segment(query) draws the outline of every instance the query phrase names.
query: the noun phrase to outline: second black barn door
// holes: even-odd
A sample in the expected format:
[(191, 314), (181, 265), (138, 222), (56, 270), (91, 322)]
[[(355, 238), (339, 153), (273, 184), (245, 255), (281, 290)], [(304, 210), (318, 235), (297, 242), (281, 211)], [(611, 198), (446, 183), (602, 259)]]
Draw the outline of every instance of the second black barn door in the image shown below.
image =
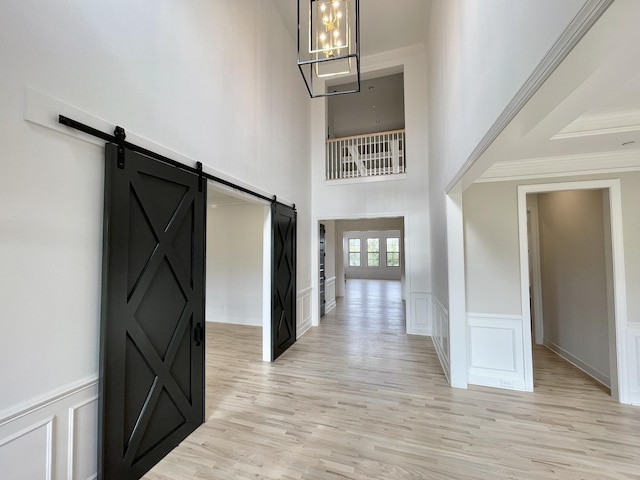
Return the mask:
[(272, 205), (272, 292), (273, 296), (271, 326), (271, 359), (275, 360), (296, 341), (296, 224), (297, 215), (295, 209), (279, 203), (275, 202)]
[(102, 321), (101, 333), (99, 421), (99, 479), (104, 480), (131, 480), (139, 478), (176, 446), (204, 421), (204, 276), (206, 184), (196, 175), (128, 150), (118, 159), (118, 146), (107, 144), (106, 151)]

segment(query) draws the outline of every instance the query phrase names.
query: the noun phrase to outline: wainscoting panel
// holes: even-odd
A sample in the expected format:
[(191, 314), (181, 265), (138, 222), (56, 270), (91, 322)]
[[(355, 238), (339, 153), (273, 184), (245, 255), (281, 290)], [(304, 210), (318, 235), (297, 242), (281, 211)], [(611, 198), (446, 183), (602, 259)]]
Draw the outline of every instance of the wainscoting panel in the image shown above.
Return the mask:
[(3, 478), (14, 479), (52, 479), (53, 435), (55, 417), (50, 416), (36, 422), (31, 425), (0, 440), (0, 464)]
[(436, 352), (446, 377), (450, 382), (450, 357), (449, 334), (449, 324), (448, 311), (436, 297), (430, 294), (431, 315), (433, 320), (433, 327), (432, 338)]
[(29, 404), (21, 406), (11, 413), (4, 413), (0, 421), (0, 478), (33, 480), (88, 480), (96, 477), (97, 465), (97, 412), (98, 378), (91, 378), (67, 387), (38, 399)]
[(300, 338), (312, 326), (311, 313), (312, 287), (308, 287), (308, 288), (298, 291), (297, 296), (297, 338)]
[(69, 451), (68, 480), (86, 480), (94, 477), (97, 463), (97, 437), (96, 433), (98, 428), (97, 424), (98, 416), (98, 396), (96, 395), (85, 400), (74, 406), (69, 409), (69, 430), (68, 434), (69, 444)]
[(432, 323), (430, 314), (432, 310), (431, 305), (431, 295), (426, 292), (415, 292), (410, 292), (409, 313), (406, 328), (408, 334), (429, 336), (432, 335)]
[(328, 313), (333, 310), (336, 306), (336, 277), (334, 276), (327, 279), (325, 285), (325, 313)]
[(522, 322), (522, 316), (468, 313), (467, 318), (468, 339), (469, 383), (479, 385), (520, 390), (525, 390), (524, 365), (524, 352)]
[(628, 373), (629, 377), (629, 403), (636, 405), (640, 405), (640, 322), (628, 323), (628, 348), (627, 355), (629, 359), (630, 370)]

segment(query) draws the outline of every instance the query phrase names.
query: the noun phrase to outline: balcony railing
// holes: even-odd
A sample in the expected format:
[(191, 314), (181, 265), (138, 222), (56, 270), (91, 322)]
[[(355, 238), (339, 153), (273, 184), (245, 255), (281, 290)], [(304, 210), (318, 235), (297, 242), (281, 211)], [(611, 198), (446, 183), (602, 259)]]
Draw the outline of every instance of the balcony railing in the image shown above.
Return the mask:
[(400, 130), (364, 135), (326, 140), (326, 180), (334, 180), (400, 174), (405, 173), (406, 160), (405, 155), (405, 130)]

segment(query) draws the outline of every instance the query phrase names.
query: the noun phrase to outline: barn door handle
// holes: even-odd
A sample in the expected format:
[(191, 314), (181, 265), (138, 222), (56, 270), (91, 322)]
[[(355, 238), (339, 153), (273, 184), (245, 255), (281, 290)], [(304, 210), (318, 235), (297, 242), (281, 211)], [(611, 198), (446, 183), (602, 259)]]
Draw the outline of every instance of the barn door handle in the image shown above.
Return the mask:
[(203, 328), (201, 323), (199, 323), (195, 326), (194, 331), (194, 338), (195, 346), (200, 346), (202, 342), (203, 338)]

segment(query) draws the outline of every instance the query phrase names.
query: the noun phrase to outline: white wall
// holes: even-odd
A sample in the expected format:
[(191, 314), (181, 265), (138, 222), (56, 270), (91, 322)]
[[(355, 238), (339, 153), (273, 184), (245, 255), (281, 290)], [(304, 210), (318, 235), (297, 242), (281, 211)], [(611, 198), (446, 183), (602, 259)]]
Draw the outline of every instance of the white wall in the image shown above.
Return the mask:
[[(427, 86), (428, 91), (429, 139), (429, 200), (431, 287), (433, 293), (434, 317), (443, 320), (437, 327), (439, 331), (449, 330), (448, 319), (449, 297), (448, 279), (445, 193), (448, 185), (468, 159), (475, 148), (580, 8), (585, 4), (585, 0), (536, 0), (479, 2), (475, 0), (433, 0), (429, 17), (429, 66)], [(465, 322), (465, 318), (454, 318), (450, 329), (457, 330)], [(465, 337), (452, 340), (466, 344)]]
[[(406, 179), (386, 181), (326, 185), (324, 177), (325, 165), (326, 102), (322, 99), (312, 101), (312, 183), (313, 215), (317, 220), (392, 217), (405, 216), (406, 291), (408, 296), (408, 325), (414, 322), (426, 326), (423, 330), (427, 332), (426, 299), (430, 291), (429, 229), (428, 218), (428, 194), (425, 185), (428, 170), (427, 161), (427, 101), (425, 87), (427, 80), (427, 58), (421, 45), (406, 51), (362, 59), (364, 73), (379, 71), (387, 73), (404, 71), (404, 91), (407, 168)], [(338, 265), (336, 275), (339, 282), (342, 273)], [(337, 295), (344, 294), (337, 284)]]
[(605, 251), (605, 239), (604, 208), (602, 190), (579, 190), (542, 193), (538, 194), (538, 207), (540, 242), (544, 331), (544, 344), (606, 385), (610, 386), (607, 280), (607, 267)]
[(206, 321), (262, 326), (263, 293), (262, 289), (263, 275), (263, 230), (264, 206), (243, 203), (235, 205), (223, 205), (208, 209), (207, 225), (206, 292)]
[[(269, 1), (171, 0), (160, 3), (151, 0), (98, 2), (24, 0), (3, 2), (0, 8), (0, 106), (0, 120), (3, 149), (0, 185), (0, 314), (3, 324), (0, 339), (0, 451), (16, 427), (15, 413), (35, 414), (35, 406), (80, 390), (78, 403), (94, 397), (80, 387), (97, 379), (102, 244), (103, 148), (23, 121), (26, 86), (143, 137), (205, 164), (205, 169), (220, 173), (296, 204), (298, 211), (298, 286), (301, 291), (310, 286), (310, 233), (309, 108), (310, 103), (295, 63), (295, 45)], [(59, 478), (67, 474), (66, 437), (53, 436), (54, 467)], [(65, 432), (68, 404), (58, 402), (54, 414), (56, 432)], [(39, 448), (14, 458), (24, 469), (47, 454)], [(90, 446), (96, 431), (88, 426), (75, 437)], [(45, 112), (55, 125), (57, 112)]]

